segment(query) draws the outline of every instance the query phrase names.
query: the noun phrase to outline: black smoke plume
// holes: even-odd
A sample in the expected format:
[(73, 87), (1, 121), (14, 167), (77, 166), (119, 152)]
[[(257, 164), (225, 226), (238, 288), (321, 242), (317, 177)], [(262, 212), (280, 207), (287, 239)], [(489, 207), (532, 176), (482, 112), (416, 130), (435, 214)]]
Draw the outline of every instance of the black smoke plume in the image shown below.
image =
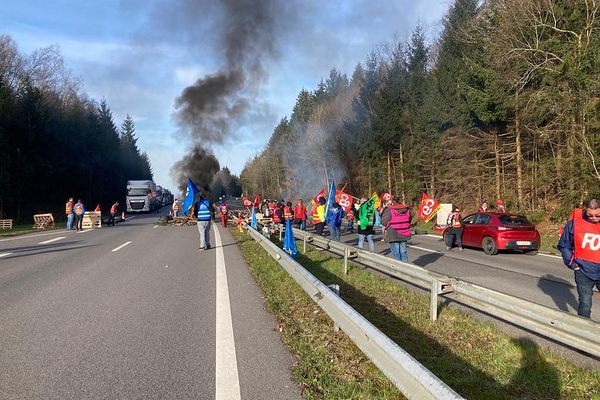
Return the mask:
[(196, 145), (189, 154), (174, 164), (171, 170), (172, 176), (176, 180), (178, 188), (181, 194), (186, 192), (187, 183), (188, 177), (196, 184), (203, 194), (210, 194), (210, 186), (213, 180), (213, 176), (221, 169), (218, 161), (215, 156), (200, 145)]

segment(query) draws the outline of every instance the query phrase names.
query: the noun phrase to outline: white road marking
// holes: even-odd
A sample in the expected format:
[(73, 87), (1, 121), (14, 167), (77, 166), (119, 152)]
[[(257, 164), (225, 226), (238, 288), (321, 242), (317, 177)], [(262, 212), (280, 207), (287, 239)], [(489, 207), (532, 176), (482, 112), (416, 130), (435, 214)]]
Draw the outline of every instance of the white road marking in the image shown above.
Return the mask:
[(215, 369), (216, 377), (215, 400), (240, 400), (241, 398), (238, 372), (230, 304), (226, 270), (221, 238), (217, 228), (213, 225), (215, 236), (216, 266), (216, 367)]
[(412, 245), (408, 245), (409, 248), (412, 248), (420, 250), (431, 253), (434, 253), (443, 254), (443, 252), (438, 251), (425, 248), (417, 246)]
[(76, 232), (79, 234), (87, 233), (93, 231), (93, 229), (86, 229), (88, 230), (83, 230)]
[(132, 242), (130, 241), (129, 241), (125, 243), (112, 250), (112, 252), (115, 252), (128, 245)]
[(158, 225), (156, 225), (152, 228), (154, 229), (158, 228)]
[(563, 257), (554, 255), (548, 254), (539, 253), (536, 255), (542, 256), (549, 257), (553, 258), (562, 259), (562, 258)]
[(0, 253), (0, 258), (13, 254), (9, 252), (6, 253)]
[(60, 237), (55, 238), (40, 242), (37, 244), (48, 244), (65, 238), (67, 237), (62, 236)]

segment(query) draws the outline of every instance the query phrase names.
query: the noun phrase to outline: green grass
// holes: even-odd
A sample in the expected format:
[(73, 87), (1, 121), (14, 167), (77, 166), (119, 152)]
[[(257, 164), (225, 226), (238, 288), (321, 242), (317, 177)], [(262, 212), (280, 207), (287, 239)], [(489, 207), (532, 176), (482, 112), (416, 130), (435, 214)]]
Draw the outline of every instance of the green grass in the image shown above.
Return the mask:
[[(499, 331), (489, 323), (484, 323), (454, 308), (441, 309), (440, 319), (433, 324), (429, 319), (429, 297), (418, 294), (364, 270), (352, 267), (349, 275), (344, 276), (342, 261), (325, 252), (309, 249), (306, 254), (299, 254), (297, 260), (325, 284), (339, 283), (342, 298), (461, 395), (470, 399), (600, 399), (600, 372), (580, 368), (528, 340), (514, 339)], [(282, 338), (298, 360), (292, 375), (304, 389), (305, 397), (311, 399), (394, 399), (400, 396), (391, 384), (343, 333), (334, 333), (330, 320), (288, 276), (282, 268), (250, 237), (236, 232), (240, 247), (257, 281), (264, 291), (268, 308), (284, 326)]]

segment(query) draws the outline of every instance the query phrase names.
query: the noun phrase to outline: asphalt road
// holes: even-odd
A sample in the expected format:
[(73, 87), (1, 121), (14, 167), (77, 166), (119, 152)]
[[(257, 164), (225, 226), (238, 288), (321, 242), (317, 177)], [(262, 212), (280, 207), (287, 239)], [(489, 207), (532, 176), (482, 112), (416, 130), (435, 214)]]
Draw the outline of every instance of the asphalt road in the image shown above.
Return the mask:
[[(560, 257), (540, 254), (533, 256), (520, 253), (503, 252), (494, 256), (488, 256), (480, 249), (465, 248), (461, 253), (456, 248), (448, 252), (440, 236), (433, 235), (414, 235), (409, 242), (408, 256), (410, 262), (436, 272), (531, 301), (572, 313), (577, 314), (578, 299), (573, 272), (565, 267)], [(381, 235), (375, 234), (376, 253), (389, 255), (389, 243), (381, 241)], [(592, 320), (600, 321), (600, 296), (596, 293), (593, 299)], [(358, 235), (345, 232), (344, 226), (341, 239), (346, 244), (356, 245)], [(364, 249), (369, 248), (365, 242)]]
[(273, 318), (265, 311), (262, 296), (229, 233), (213, 224), (211, 250), (199, 251), (197, 227), (156, 226), (157, 215), (139, 215), (118, 226), (80, 232), (55, 231), (0, 240), (0, 399), (301, 399), (300, 390), (292, 380), (289, 372), (293, 360), (279, 339)]

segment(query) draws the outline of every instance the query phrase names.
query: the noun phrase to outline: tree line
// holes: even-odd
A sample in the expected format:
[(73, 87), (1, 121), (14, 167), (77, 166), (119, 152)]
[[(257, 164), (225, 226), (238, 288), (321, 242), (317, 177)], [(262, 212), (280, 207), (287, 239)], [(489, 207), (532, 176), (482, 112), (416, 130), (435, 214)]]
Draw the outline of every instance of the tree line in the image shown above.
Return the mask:
[(134, 120), (128, 115), (118, 129), (106, 100), (98, 102), (88, 97), (81, 88), (79, 83), (65, 67), (57, 46), (42, 48), (26, 55), (20, 53), (14, 40), (9, 35), (0, 35), (0, 218), (13, 218), (20, 222), (32, 222), (32, 214), (52, 211), (56, 217), (64, 214), (64, 205), (68, 197), (81, 198), (88, 209), (93, 209), (99, 203), (105, 211), (116, 199), (124, 202), (126, 181), (132, 179), (152, 179), (153, 172), (148, 156), (137, 147)]
[(302, 90), (289, 117), (284, 117), (275, 128), (265, 149), (247, 163), (240, 177), (244, 193), (259, 193), (264, 197), (313, 195), (331, 179), (348, 185), (346, 191), (359, 196), (378, 191), (388, 191), (399, 195), (404, 203), (415, 204), (423, 191), (445, 202), (451, 202), (472, 209), (485, 200), (503, 199), (511, 210), (547, 212), (559, 220), (587, 196), (597, 195), (600, 179), (600, 22), (600, 3), (593, 0), (560, 1), (556, 0), (455, 0), (442, 20), (443, 31), (433, 40), (427, 40), (423, 27), (418, 26), (407, 41), (396, 40), (369, 54), (364, 62), (357, 65), (350, 77), (334, 68), (327, 79), (320, 81), (314, 90)]

